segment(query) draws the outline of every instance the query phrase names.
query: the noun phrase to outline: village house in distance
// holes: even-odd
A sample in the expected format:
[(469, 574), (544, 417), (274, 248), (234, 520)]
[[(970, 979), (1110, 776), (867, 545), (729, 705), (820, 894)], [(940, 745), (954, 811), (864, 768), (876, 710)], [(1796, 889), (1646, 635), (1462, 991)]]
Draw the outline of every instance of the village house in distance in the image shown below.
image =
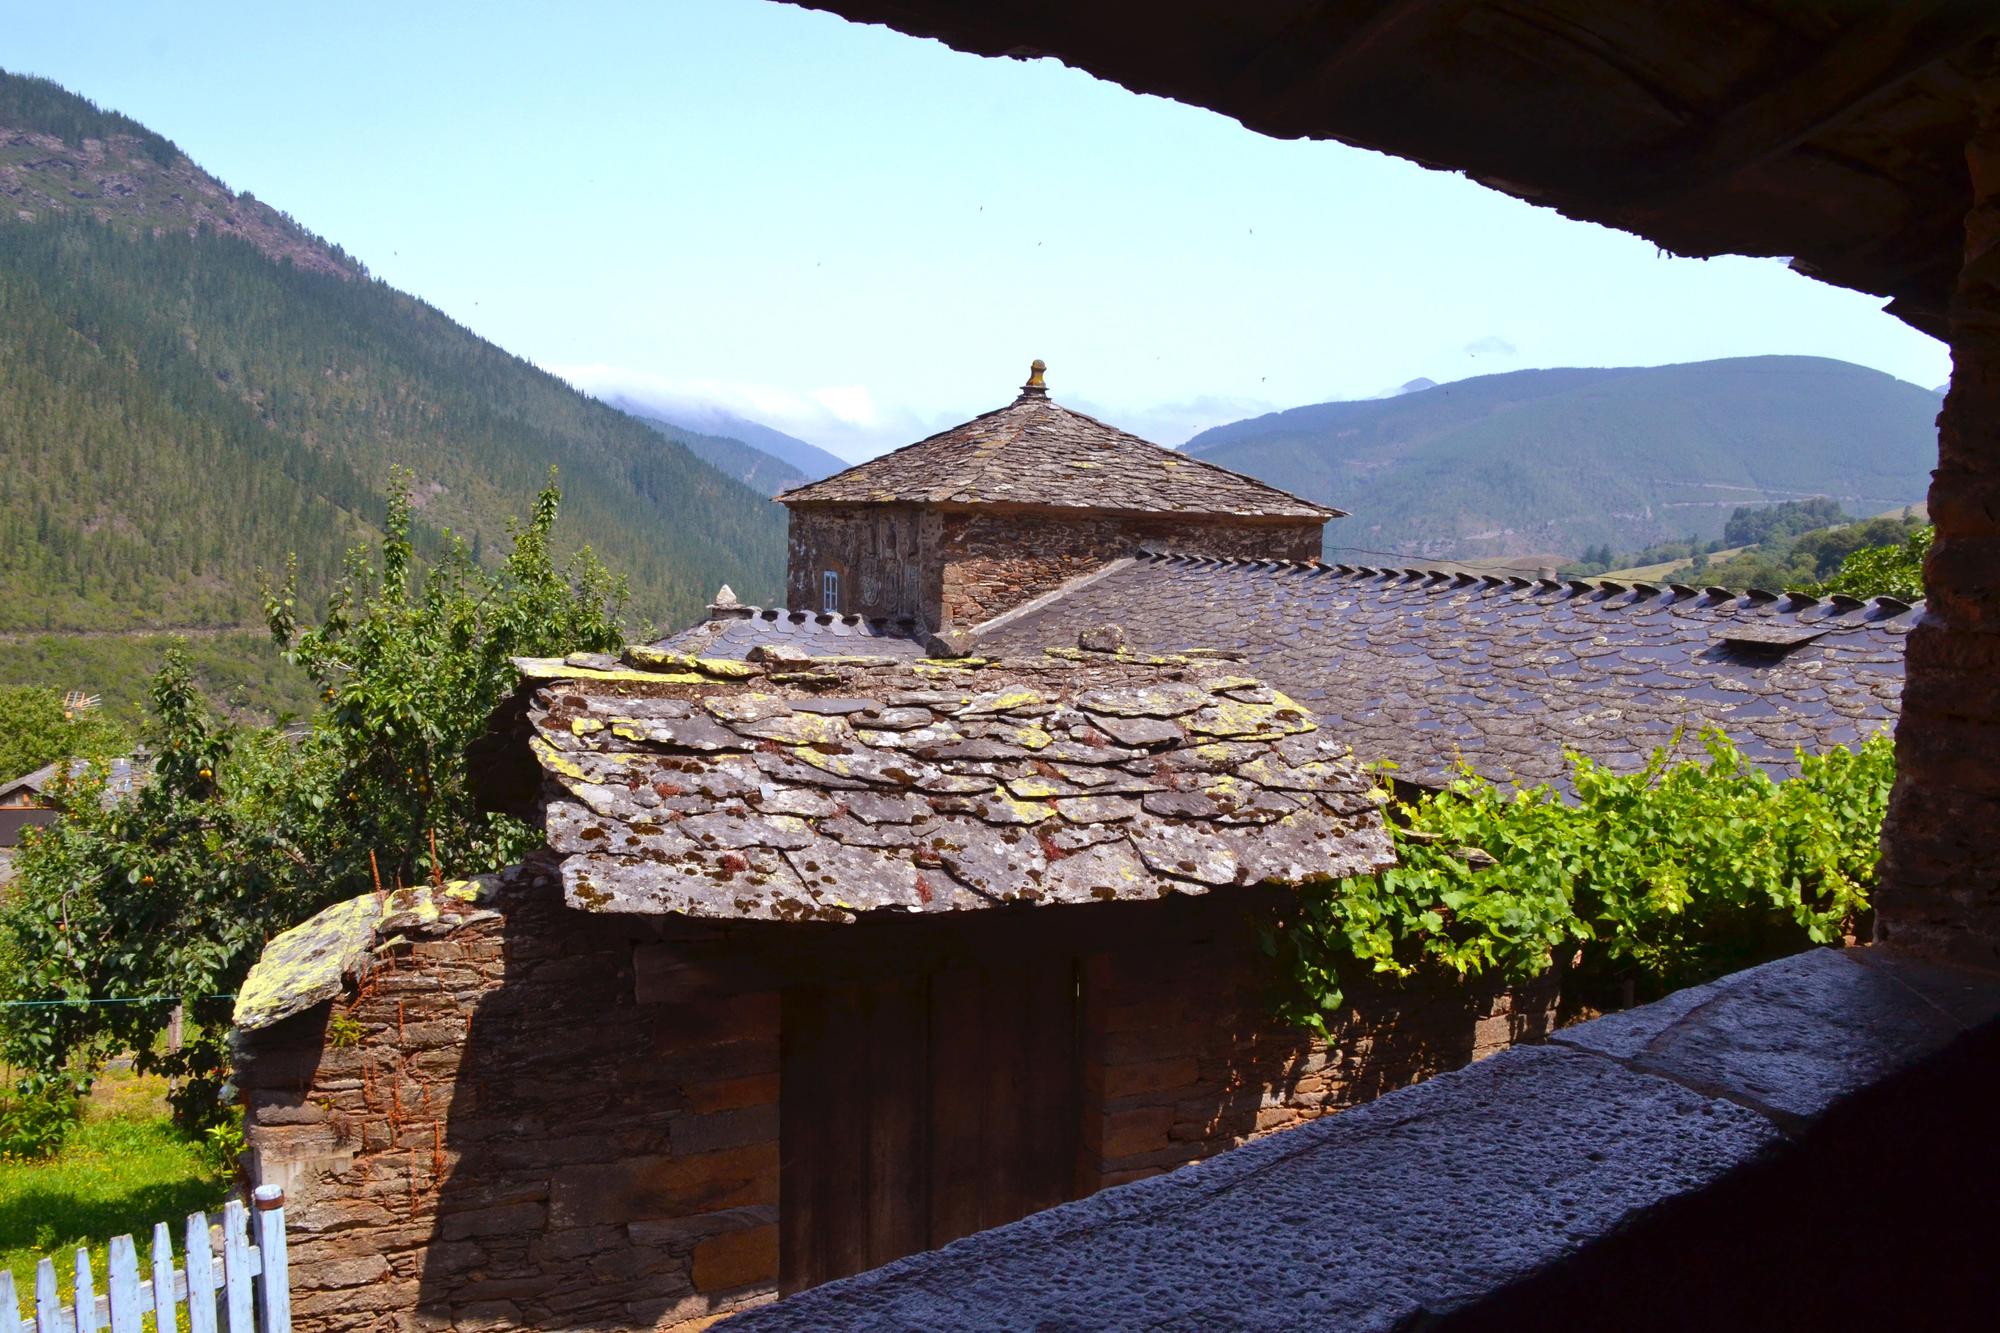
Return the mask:
[(482, 802), (542, 826), (547, 848), (502, 875), (355, 899), (274, 940), (242, 989), (235, 1016), (253, 1177), (288, 1191), (298, 1322), (307, 1329), (686, 1327), (1184, 1164), (1548, 1033), (1560, 984), (1383, 987), (1357, 976), (1327, 1038), (1277, 1023), (1259, 933), (1304, 885), (1393, 863), (1370, 762), (1392, 759), (1401, 780), (1440, 784), (1463, 762), (1501, 781), (1561, 781), (1565, 746), (1620, 764), (1716, 725), (1774, 773), (1804, 749), (1858, 741), (1895, 720), (1912, 607), (1901, 602), (1327, 565), (1316, 559), (1330, 510), (1127, 435), (1050, 401), (1039, 364), (1011, 406), (782, 497), (792, 510), (789, 610), (716, 603), (705, 623), (650, 647), (519, 663), (523, 684), (474, 758)]

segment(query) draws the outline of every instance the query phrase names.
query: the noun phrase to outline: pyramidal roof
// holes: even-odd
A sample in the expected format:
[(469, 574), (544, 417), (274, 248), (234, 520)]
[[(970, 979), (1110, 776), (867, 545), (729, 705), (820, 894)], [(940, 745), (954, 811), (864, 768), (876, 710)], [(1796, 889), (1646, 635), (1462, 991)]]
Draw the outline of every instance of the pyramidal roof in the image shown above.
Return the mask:
[(777, 497), (783, 503), (921, 503), (974, 506), (994, 505), (1123, 512), (1321, 520), (1343, 516), (1343, 511), (1321, 506), (1227, 469), (1177, 453), (1057, 404), (1047, 396), (1042, 362), (1035, 361), (1029, 381), (1012, 404), (822, 480), (788, 490)]

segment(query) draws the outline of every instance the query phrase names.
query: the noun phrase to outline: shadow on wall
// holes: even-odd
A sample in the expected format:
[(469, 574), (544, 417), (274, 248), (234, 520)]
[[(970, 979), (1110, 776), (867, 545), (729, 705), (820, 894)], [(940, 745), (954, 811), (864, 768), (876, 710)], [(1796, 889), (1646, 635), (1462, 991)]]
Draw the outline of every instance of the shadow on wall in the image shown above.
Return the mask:
[(679, 1003), (646, 1003), (647, 980), (634, 974), (652, 941), (643, 922), (586, 916), (545, 900), (512, 913), (499, 955), (505, 981), (480, 996), (472, 1011), (441, 1136), (440, 1160), (446, 1165), (414, 1301), (420, 1317), (461, 1327), (672, 1327), (769, 1294), (776, 1273), (778, 1177), (778, 1006), (776, 993), (728, 993)]
[(1177, 946), (1091, 956), (1085, 971), (1086, 1078), (1098, 1113), (1095, 1138), (1086, 1134), (1085, 1179), (1096, 1186), (1125, 1183), (1213, 1155), (1258, 1134), (1280, 1130), (1366, 1101), (1511, 1046), (1544, 1038), (1553, 1024), (1559, 981), (1553, 973), (1521, 988), (1492, 981), (1457, 986), (1434, 978), (1404, 982), (1362, 971), (1342, 979), (1347, 1002), (1328, 1017), (1329, 1037), (1273, 1023), (1276, 978), (1257, 943), (1257, 919), (1233, 913), (1215, 920), (1213, 931)]
[(1255, 914), (1277, 902), (1253, 891), (1191, 899), (967, 914), (835, 927), (728, 925), (595, 916), (565, 908), (548, 867), (531, 865), (477, 923), (403, 944), (354, 994), (249, 1036), (239, 1074), (251, 1111), (254, 1170), (292, 1191), (294, 1301), (301, 1329), (340, 1333), (407, 1321), (464, 1328), (674, 1328), (848, 1272), (1119, 1182), (1164, 1171), (1545, 1033), (1554, 1005), (1554, 982), (1527, 992), (1353, 980), (1330, 1044), (1270, 1022), (1272, 971), (1256, 942)]

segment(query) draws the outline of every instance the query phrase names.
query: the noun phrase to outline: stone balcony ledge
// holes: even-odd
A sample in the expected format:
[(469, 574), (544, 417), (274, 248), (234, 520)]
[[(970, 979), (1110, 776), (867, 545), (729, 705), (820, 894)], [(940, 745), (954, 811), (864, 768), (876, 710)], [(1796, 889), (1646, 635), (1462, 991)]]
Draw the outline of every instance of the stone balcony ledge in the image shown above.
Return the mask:
[(1815, 950), (1565, 1030), (1544, 1047), (1521, 1048), (1165, 1176), (1114, 1189), (738, 1316), (729, 1326), (750, 1333), (784, 1330), (1203, 1329), (1619, 1328), (1849, 1326), (1917, 1321), (1943, 1327), (1994, 1308), (1997, 1154), (1989, 1124), (2000, 1063), (2000, 978), (1931, 965), (1877, 949)]

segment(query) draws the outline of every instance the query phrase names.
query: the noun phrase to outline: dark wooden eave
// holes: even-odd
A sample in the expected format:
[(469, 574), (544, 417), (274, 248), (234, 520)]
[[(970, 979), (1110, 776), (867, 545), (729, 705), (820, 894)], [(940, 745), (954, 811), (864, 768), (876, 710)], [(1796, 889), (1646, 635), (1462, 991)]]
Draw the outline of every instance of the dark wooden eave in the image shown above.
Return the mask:
[(1601, 0), (1007, 0), (810, 0), (808, 6), (938, 40), (982, 56), (1053, 57), (1129, 88), (1211, 108), (1271, 136), (1334, 139), (1453, 170), (1570, 216), (1632, 231), (1679, 255), (1774, 255), (1827, 282), (1890, 298), (1894, 314), (1940, 337), (1970, 192), (1962, 150), (1972, 125), (1967, 63), (2000, 29), (2000, 5), (1988, 0), (1734, 0), (1604, 4)]

